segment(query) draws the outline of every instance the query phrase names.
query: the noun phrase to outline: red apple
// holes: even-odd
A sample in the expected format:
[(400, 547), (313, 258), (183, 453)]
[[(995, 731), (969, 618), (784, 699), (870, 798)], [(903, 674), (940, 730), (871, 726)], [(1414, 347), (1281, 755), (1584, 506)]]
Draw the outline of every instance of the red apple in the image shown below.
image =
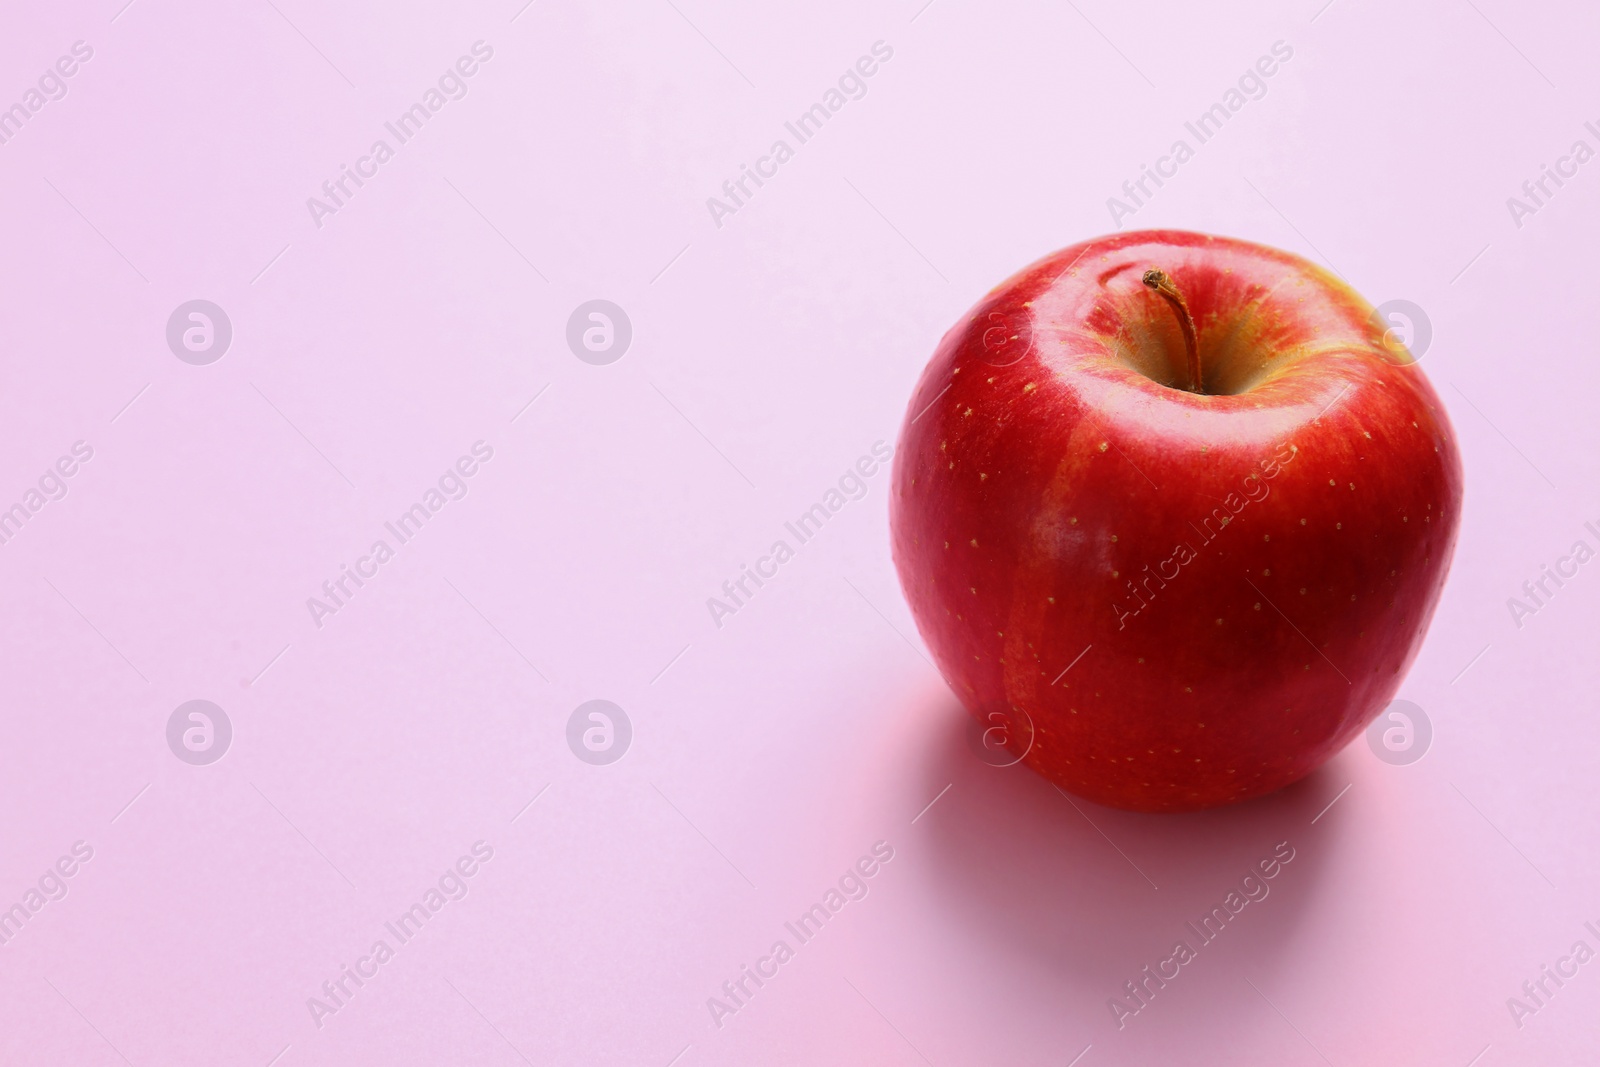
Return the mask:
[(1446, 413), (1420, 369), (1362, 297), (1327, 271), (1293, 254), (1247, 242), (1179, 231), (1140, 231), (1093, 239), (1040, 260), (993, 290), (942, 339), (910, 402), (894, 465), (891, 523), (895, 563), (916, 622), (944, 677), (972, 713), (1029, 765), (1064, 789), (1104, 804), (1143, 811), (1179, 811), (1225, 804), (1276, 790), (1313, 771), (1359, 733), (1394, 695), (1433, 615), (1456, 540), (1462, 497), (1461, 465)]

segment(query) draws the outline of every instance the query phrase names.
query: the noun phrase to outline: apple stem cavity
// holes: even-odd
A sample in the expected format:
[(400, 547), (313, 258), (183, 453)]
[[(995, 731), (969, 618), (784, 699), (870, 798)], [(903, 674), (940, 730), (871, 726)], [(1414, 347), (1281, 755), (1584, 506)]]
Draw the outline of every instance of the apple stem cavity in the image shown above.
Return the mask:
[(1173, 310), (1183, 334), (1186, 349), (1189, 384), (1189, 391), (1204, 395), (1196, 326), (1181, 292), (1166, 273), (1159, 269), (1150, 268), (1142, 276), (1143, 284), (1163, 297)]

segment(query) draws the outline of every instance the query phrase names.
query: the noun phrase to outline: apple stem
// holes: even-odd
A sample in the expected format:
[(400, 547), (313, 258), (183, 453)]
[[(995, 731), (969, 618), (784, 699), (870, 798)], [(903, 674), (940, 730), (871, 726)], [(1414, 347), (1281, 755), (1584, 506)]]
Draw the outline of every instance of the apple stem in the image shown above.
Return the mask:
[(1161, 295), (1173, 309), (1182, 331), (1186, 348), (1188, 372), (1191, 392), (1204, 394), (1196, 328), (1192, 316), (1180, 291), (1165, 272), (1153, 268), (1146, 271), (1142, 278), (1143, 284)]

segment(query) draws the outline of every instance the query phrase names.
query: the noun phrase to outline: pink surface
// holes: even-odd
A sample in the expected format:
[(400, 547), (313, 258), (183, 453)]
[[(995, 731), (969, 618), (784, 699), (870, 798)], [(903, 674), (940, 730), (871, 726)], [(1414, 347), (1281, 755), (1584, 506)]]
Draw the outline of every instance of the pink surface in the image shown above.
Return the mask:
[[(691, 1), (330, 5), (109, 0), (13, 9), (1, 37), (0, 151), (1, 512), (6, 685), (0, 909), (0, 1062), (26, 1064), (1332, 1064), (1588, 1063), (1600, 1032), (1594, 639), (1600, 582), (1571, 546), (1599, 547), (1595, 272), (1595, 14), (1573, 5), (1313, 3), (1149, 10), (1114, 4), (814, 3), (783, 8)], [(923, 655), (888, 562), (883, 470), (730, 615), (706, 607), (881, 440), (892, 445), (912, 384), (940, 334), (986, 289), (1042, 253), (1115, 225), (1203, 229), (1278, 245), (1331, 265), (1374, 302), (1412, 301), (1432, 323), (1423, 363), (1453, 415), (1468, 477), (1463, 537), (1439, 615), (1401, 694), (1432, 722), (1424, 758), (1386, 763), (1363, 740), (1287, 792), (1231, 811), (1149, 818), (1071, 803), (1035, 775), (975, 759), (959, 709)], [(1275, 848), (1294, 858), (1121, 1027), (1109, 1003), (1137, 979)], [(1187, 128), (1280, 41), (1293, 51), (1203, 144)], [(1193, 151), (1137, 203), (1122, 190), (1182, 138)], [(1520, 613), (1507, 606), (1547, 565), (1577, 572)], [(227, 350), (183, 311), (189, 301), (213, 301), (232, 326)], [(805, 941), (788, 928), (833, 889), (840, 910)], [(623, 308), (632, 336), (620, 359), (620, 322), (569, 318), (594, 299)], [(787, 128), (816, 103), (837, 108), (803, 141)], [(710, 210), (747, 164), (768, 176)]]

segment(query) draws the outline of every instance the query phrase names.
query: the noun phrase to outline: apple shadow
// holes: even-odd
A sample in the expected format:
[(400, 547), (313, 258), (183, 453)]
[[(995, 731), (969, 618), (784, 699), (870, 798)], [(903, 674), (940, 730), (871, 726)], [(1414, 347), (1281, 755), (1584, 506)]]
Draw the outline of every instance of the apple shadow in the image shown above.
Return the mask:
[[(969, 745), (970, 715), (948, 694), (929, 714), (936, 722), (926, 768), (930, 793), (953, 781), (956, 790), (927, 829), (935, 895), (960, 916), (956, 921), (990, 939), (998, 952), (1018, 954), (1018, 963), (1053, 975), (1099, 1001), (1122, 992), (1123, 983), (1170, 954), (1180, 939), (1206, 956), (1230, 956), (1230, 967), (1266, 978), (1277, 972), (1342, 836), (1334, 821), (1312, 822), (1345, 785), (1345, 776), (1327, 765), (1306, 778), (1269, 796), (1218, 809), (1187, 814), (1144, 814), (1111, 809), (1065, 793), (1026, 766), (993, 767), (981, 760)], [(1282, 841), (1294, 849), (1293, 858), (1265, 881), (1266, 895), (1244, 905), (1214, 942), (1223, 948), (1207, 948), (1195, 927), (1234, 890), (1260, 860), (1270, 860)]]

